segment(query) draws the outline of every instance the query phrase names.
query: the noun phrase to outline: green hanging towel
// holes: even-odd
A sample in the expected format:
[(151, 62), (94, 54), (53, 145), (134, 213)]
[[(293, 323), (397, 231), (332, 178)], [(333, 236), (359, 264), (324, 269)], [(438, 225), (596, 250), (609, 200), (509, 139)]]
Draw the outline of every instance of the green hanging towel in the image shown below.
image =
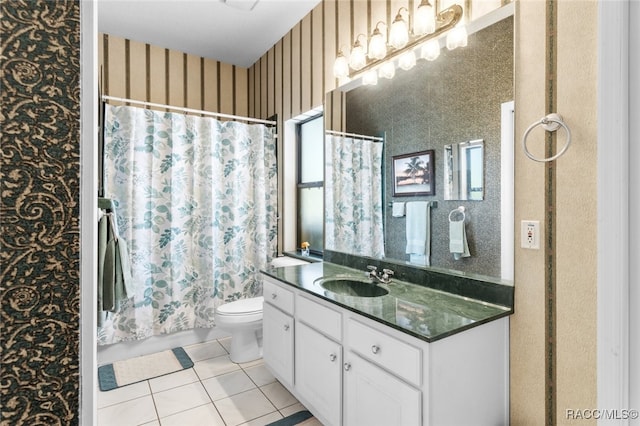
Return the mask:
[(128, 296), (133, 294), (131, 290), (132, 283), (127, 246), (125, 240), (119, 237), (113, 200), (99, 198), (98, 207), (104, 212), (99, 222), (98, 245), (98, 312), (107, 311), (116, 312), (119, 306)]

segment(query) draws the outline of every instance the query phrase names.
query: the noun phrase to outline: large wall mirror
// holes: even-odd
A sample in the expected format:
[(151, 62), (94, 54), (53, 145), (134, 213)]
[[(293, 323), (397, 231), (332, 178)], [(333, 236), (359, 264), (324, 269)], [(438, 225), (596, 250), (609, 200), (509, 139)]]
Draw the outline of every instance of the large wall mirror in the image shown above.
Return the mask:
[[(421, 60), (409, 71), (398, 69), (392, 79), (379, 79), (377, 85), (363, 85), (354, 80), (328, 94), (325, 106), (326, 143), (325, 158), (325, 249), (457, 273), (478, 274), (513, 282), (513, 142), (514, 34), (513, 3), (487, 14), (469, 24), (468, 46), (449, 51), (445, 47), (435, 61)], [(430, 201), (430, 248), (427, 261), (417, 259), (406, 252), (413, 235), (407, 236), (407, 207), (415, 201)], [(464, 207), (465, 234), (470, 256), (454, 256), (451, 250), (451, 212)], [(429, 191), (412, 191), (407, 195), (398, 190), (399, 182), (429, 187)], [(399, 158), (407, 158), (406, 168), (397, 164)], [(455, 220), (461, 220), (461, 216), (452, 215)]]

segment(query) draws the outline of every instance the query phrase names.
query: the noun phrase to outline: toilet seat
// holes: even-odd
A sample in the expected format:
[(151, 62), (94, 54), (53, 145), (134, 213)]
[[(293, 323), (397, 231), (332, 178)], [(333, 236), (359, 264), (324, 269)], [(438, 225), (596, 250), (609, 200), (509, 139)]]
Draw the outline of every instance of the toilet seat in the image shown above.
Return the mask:
[(253, 298), (242, 299), (219, 306), (216, 311), (219, 320), (226, 323), (247, 323), (262, 320), (263, 314), (263, 304), (264, 298), (261, 296)]

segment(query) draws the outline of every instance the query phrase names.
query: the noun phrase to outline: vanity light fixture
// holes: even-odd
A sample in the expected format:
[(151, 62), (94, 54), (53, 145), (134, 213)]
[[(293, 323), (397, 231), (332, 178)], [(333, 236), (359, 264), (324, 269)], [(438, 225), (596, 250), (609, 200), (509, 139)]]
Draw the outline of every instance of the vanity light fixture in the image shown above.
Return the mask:
[(387, 50), (386, 39), (385, 35), (381, 32), (379, 28), (380, 24), (386, 26), (385, 22), (379, 21), (376, 26), (373, 32), (369, 41), (368, 54), (369, 58), (374, 59), (383, 59), (387, 54)]
[(359, 34), (351, 50), (349, 61), (349, 66), (355, 70), (359, 70), (363, 68), (366, 64), (366, 53), (364, 48), (360, 42), (360, 36), (364, 36), (364, 34)]
[(384, 78), (389, 79), (393, 78), (395, 75), (395, 65), (393, 61), (387, 61), (382, 64), (378, 70), (378, 74), (380, 78)]
[(436, 29), (436, 23), (435, 12), (434, 8), (428, 0), (422, 0), (420, 4), (417, 8), (414, 18), (413, 31), (416, 36), (433, 33)]
[[(431, 27), (430, 18), (433, 8), (428, 0), (421, 0), (416, 12), (416, 16), (412, 19), (407, 8), (401, 6), (389, 30), (388, 40), (385, 42), (384, 32), (380, 29), (380, 25), (385, 23), (381, 21), (377, 23), (368, 42), (361, 39), (365, 34), (359, 34), (354, 43), (348, 59), (344, 55), (342, 50), (339, 51), (334, 64), (334, 75), (338, 78), (353, 78), (357, 75), (361, 75), (370, 70), (376, 70), (380, 78), (392, 78), (395, 73), (387, 63), (393, 63), (397, 58), (400, 68), (409, 69), (415, 65), (416, 59), (416, 49), (422, 46), (420, 57), (429, 60), (434, 60), (440, 55), (440, 45), (437, 38), (448, 31), (446, 44), (449, 49), (467, 45), (466, 29), (464, 25), (456, 26), (461, 22), (463, 15), (463, 10), (460, 5), (454, 4), (434, 16), (435, 27)], [(413, 31), (409, 33), (409, 28), (403, 14), (404, 12), (409, 22), (415, 21)], [(368, 56), (366, 50), (368, 46)]]
[(466, 26), (461, 23), (455, 27), (447, 34), (446, 41), (446, 46), (448, 50), (452, 50), (458, 47), (463, 47), (467, 46), (468, 36)]
[(376, 70), (370, 70), (363, 74), (362, 80), (362, 84), (365, 85), (376, 85), (378, 81), (378, 75)]
[(343, 78), (349, 76), (349, 63), (347, 59), (344, 55), (342, 49), (340, 49), (334, 63), (333, 71), (335, 78)]
[(403, 10), (408, 13), (408, 11), (405, 7), (401, 7), (398, 12), (390, 28), (389, 35), (389, 41), (390, 45), (396, 49), (400, 49), (406, 45), (409, 41), (409, 31), (408, 26), (402, 15)]
[(438, 39), (431, 39), (424, 44), (421, 49), (421, 58), (425, 59), (429, 61), (432, 61), (438, 58), (440, 54), (440, 43)]
[(412, 68), (416, 65), (416, 56), (414, 51), (413, 50), (409, 50), (401, 54), (398, 60), (398, 66), (402, 69), (406, 71)]

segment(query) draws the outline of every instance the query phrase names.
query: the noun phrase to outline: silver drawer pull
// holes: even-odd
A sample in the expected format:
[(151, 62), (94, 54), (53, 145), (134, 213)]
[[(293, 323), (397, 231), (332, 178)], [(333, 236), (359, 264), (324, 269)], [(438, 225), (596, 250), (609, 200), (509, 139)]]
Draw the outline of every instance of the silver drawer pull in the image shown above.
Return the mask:
[(329, 358), (331, 362), (334, 362), (337, 358), (336, 354), (333, 354), (333, 353), (329, 355)]
[(272, 293), (271, 298), (275, 300), (277, 298), (277, 294), (276, 293)]
[(371, 348), (373, 354), (377, 354), (380, 350), (380, 347), (376, 345), (373, 345)]
[(349, 363), (344, 363), (343, 367), (345, 371), (349, 371), (351, 367), (351, 364)]
[(285, 324), (284, 326), (284, 330), (287, 331), (289, 330), (290, 326), (289, 324)]

